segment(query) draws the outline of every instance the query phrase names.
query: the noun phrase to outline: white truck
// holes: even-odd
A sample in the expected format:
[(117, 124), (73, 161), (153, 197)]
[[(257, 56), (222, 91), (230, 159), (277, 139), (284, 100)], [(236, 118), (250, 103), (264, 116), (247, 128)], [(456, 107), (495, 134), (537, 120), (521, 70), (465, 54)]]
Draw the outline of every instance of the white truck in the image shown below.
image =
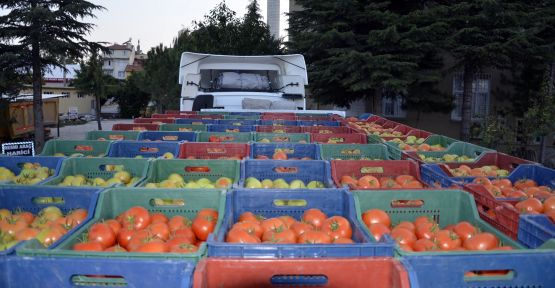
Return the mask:
[[(218, 55), (184, 52), (180, 59), (179, 82), (182, 86), (180, 107), (181, 111), (230, 111), (261, 111), (288, 112), (302, 110), (304, 114), (313, 112), (306, 109), (305, 87), (308, 83), (308, 79), (305, 60), (302, 55), (235, 56), (229, 55)], [(345, 116), (343, 111), (314, 110), (314, 113), (333, 113)]]

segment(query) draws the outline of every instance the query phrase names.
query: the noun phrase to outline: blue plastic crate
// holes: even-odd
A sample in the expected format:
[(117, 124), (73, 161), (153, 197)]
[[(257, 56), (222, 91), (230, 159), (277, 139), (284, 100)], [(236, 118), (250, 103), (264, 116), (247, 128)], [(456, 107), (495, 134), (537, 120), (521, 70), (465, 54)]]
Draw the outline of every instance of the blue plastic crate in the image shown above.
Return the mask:
[(258, 120), (249, 120), (229, 119), (219, 119), (216, 124), (221, 125), (225, 125), (242, 126), (246, 125), (249, 126), (256, 125), (258, 124)]
[(263, 113), (259, 112), (229, 112), (228, 116), (229, 115), (233, 115), (244, 116), (259, 116)]
[(542, 214), (536, 215), (528, 214), (530, 215), (521, 215), (519, 219), (518, 238), (519, 242), (530, 248), (536, 248), (542, 245), (547, 241), (551, 239), (555, 239), (555, 225), (547, 216)]
[(322, 160), (313, 160), (309, 161), (301, 160), (254, 160), (250, 159), (244, 161), (242, 166), (241, 181), (238, 187), (243, 187), (246, 178), (253, 177), (260, 180), (267, 179), (273, 180), (281, 178), (289, 183), (294, 180), (302, 180), (305, 184), (305, 185), (312, 181), (320, 181), (328, 188), (336, 188), (331, 178), (331, 170), (329, 162)]
[[(258, 189), (237, 189), (228, 193), (226, 201), (226, 210), (221, 228), (217, 233), (210, 236), (208, 240), (208, 257), (261, 258), (302, 258), (392, 256), (393, 242), (376, 242), (363, 232), (361, 224), (356, 219), (353, 197), (345, 190), (341, 189), (312, 190), (308, 189), (290, 190), (273, 189), (269, 191), (262, 191)], [(353, 239), (357, 244), (319, 244), (315, 245), (301, 244), (247, 244), (225, 243), (225, 236), (242, 213), (249, 211), (255, 214), (267, 217), (276, 217), (284, 215), (289, 215), (299, 220), (305, 210), (317, 208), (323, 211), (328, 217), (337, 215), (345, 217), (350, 221), (353, 232)], [(306, 200), (306, 206), (277, 206), (274, 200)]]
[(71, 287), (179, 287), (191, 287), (191, 280), (195, 266), (195, 262), (184, 260), (171, 260), (131, 259), (76, 258), (46, 257), (13, 257), (7, 261), (9, 282), (5, 287), (0, 278), (0, 284), (2, 288), (37, 287), (56, 287), (60, 288)]
[(298, 121), (300, 127), (301, 126), (340, 126), (340, 122), (334, 121)]
[(178, 157), (179, 153), (179, 142), (162, 142), (140, 141), (117, 141), (112, 144), (109, 151), (108, 157), (116, 157), (133, 158), (139, 156), (146, 158), (157, 158), (162, 156), (166, 153), (172, 153), (174, 157)]
[(270, 126), (298, 126), (298, 122), (295, 120), (259, 120), (259, 125)]
[(208, 125), (208, 128), (207, 126), (209, 132), (253, 132), (256, 130), (256, 126), (252, 125), (243, 125), (239, 126), (233, 125)]
[(195, 132), (189, 132), (167, 131), (145, 131), (140, 133), (137, 140), (142, 141), (146, 140), (155, 141), (177, 141), (194, 142), (196, 141), (197, 133)]
[(216, 124), (218, 120), (214, 119), (195, 119), (179, 118), (181, 119), (176, 119), (175, 124)]
[[(65, 214), (72, 210), (82, 208), (87, 209), (88, 213), (87, 219), (80, 225), (75, 228), (79, 227), (93, 217), (97, 200), (101, 189), (86, 188), (58, 187), (36, 186), (25, 186), (8, 185), (4, 186), (0, 186), (0, 208), (4, 208), (13, 211), (18, 209), (36, 214), (42, 209), (49, 206), (56, 206)], [(51, 197), (62, 198), (64, 202), (50, 203), (42, 203), (36, 200), (45, 197)], [(0, 251), (0, 257), (12, 254), (23, 243), (19, 243), (11, 248), (6, 250)], [(50, 247), (53, 248), (71, 233), (71, 231)]]
[[(39, 163), (43, 167), (47, 167), (54, 170), (54, 174), (44, 180), (43, 180), (36, 184), (41, 184), (58, 175), (63, 161), (66, 157), (40, 156), (19, 156), (15, 157), (5, 156), (0, 156), (0, 167), (4, 167), (12, 171), (17, 176), (21, 171), (24, 163)], [(0, 180), (0, 184), (8, 184), (11, 182), (1, 182)]]
[(271, 159), (275, 152), (280, 149), (285, 152), (289, 159), (296, 158), (300, 159), (304, 157), (308, 157), (312, 160), (320, 160), (319, 145), (315, 144), (288, 143), (252, 143), (251, 146), (251, 158), (255, 159), (259, 156), (265, 156)]
[(362, 120), (366, 120), (371, 117), (375, 115), (371, 113), (365, 113), (360, 115), (359, 114), (358, 119)]

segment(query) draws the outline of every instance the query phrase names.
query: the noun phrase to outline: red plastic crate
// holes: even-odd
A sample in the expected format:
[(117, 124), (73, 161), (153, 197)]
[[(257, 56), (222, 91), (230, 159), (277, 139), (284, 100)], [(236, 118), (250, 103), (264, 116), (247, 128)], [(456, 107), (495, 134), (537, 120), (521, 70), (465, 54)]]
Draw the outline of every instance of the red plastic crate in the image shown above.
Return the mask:
[(329, 116), (297, 116), (297, 120), (302, 121), (336, 121), (333, 117)]
[(367, 136), (363, 134), (358, 133), (342, 134), (317, 134), (311, 133), (311, 143), (318, 143), (335, 144), (332, 142), (328, 142), (333, 138), (340, 140), (334, 143), (336, 144), (367, 144)]
[(397, 260), (390, 258), (302, 259), (240, 259), (218, 258), (205, 258), (198, 263), (193, 276), (193, 288), (218, 287), (234, 288), (245, 287), (342, 287), (356, 288), (360, 287), (391, 288), (409, 288), (412, 273), (407, 272), (406, 268)]
[(179, 118), (194, 119), (224, 119), (224, 115), (218, 114), (200, 114), (198, 115), (180, 115), (183, 116), (187, 116), (185, 117), (181, 117)]
[(143, 123), (162, 124), (171, 124), (175, 123), (175, 119), (171, 118), (135, 118), (133, 122), (136, 123), (142, 124)]
[(256, 128), (256, 132), (267, 133), (301, 133), (301, 126), (257, 126)]
[[(357, 178), (367, 175), (373, 176), (379, 179), (381, 177), (394, 177), (401, 175), (410, 175), (423, 184), (424, 188), (430, 187), (421, 179), (420, 173), (419, 164), (413, 161), (407, 160), (385, 160), (380, 161), (366, 160), (331, 160), (331, 168), (332, 178), (337, 187), (344, 187), (341, 184), (341, 177), (345, 175), (351, 176)], [(377, 188), (375, 189), (367, 189), (370, 190), (390, 190), (395, 188)], [(353, 186), (348, 187), (354, 190), (361, 190), (363, 189)], [(398, 188), (401, 189), (408, 189), (406, 188)]]
[(118, 123), (113, 125), (112, 130), (117, 131), (155, 131), (159, 130), (159, 126), (158, 124), (146, 123), (136, 123), (132, 124), (122, 123)]
[(194, 115), (198, 114), (197, 111), (186, 111), (172, 110), (168, 110), (164, 113), (166, 114), (177, 115), (185, 115), (187, 114)]
[(237, 157), (239, 161), (250, 156), (250, 145), (241, 143), (196, 143), (190, 142), (188, 143), (183, 143), (180, 145), (179, 158), (184, 159), (224, 159), (221, 157)]
[(389, 120), (382, 117), (375, 115), (374, 115), (370, 117), (365, 121), (368, 122), (373, 123), (380, 124), (380, 125), (384, 123)]
[(301, 127), (301, 131), (302, 133), (323, 134), (343, 134), (356, 133), (356, 131), (355, 130), (345, 126), (298, 126)]

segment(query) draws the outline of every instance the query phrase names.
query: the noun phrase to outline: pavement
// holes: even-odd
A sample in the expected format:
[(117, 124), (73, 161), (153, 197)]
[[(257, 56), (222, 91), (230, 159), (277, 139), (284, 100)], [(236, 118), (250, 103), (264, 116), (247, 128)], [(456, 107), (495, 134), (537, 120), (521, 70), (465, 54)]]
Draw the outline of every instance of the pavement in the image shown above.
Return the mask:
[[(91, 121), (87, 123), (80, 125), (73, 125), (65, 126), (60, 128), (60, 135), (58, 136), (56, 128), (51, 128), (51, 132), (52, 136), (56, 139), (69, 140), (82, 140), (86, 139), (86, 133), (90, 131), (98, 130), (97, 121)], [(117, 123), (133, 123), (133, 119), (107, 119), (102, 121), (102, 126), (103, 130), (112, 130), (112, 126)]]

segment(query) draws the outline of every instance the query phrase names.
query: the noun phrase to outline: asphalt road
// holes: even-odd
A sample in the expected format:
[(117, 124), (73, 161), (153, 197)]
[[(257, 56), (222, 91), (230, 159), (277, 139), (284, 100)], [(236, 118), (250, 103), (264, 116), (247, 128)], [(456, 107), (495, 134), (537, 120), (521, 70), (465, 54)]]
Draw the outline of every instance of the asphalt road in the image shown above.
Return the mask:
[[(52, 136), (56, 139), (71, 140), (84, 140), (86, 137), (86, 133), (90, 131), (98, 130), (97, 123), (96, 121), (91, 121), (87, 123), (82, 125), (73, 125), (62, 127), (60, 129), (60, 135), (58, 136), (56, 128), (51, 128), (51, 132)], [(102, 121), (102, 126), (103, 130), (112, 130), (113, 124), (120, 123), (131, 123), (134, 121), (131, 119), (107, 119)]]

